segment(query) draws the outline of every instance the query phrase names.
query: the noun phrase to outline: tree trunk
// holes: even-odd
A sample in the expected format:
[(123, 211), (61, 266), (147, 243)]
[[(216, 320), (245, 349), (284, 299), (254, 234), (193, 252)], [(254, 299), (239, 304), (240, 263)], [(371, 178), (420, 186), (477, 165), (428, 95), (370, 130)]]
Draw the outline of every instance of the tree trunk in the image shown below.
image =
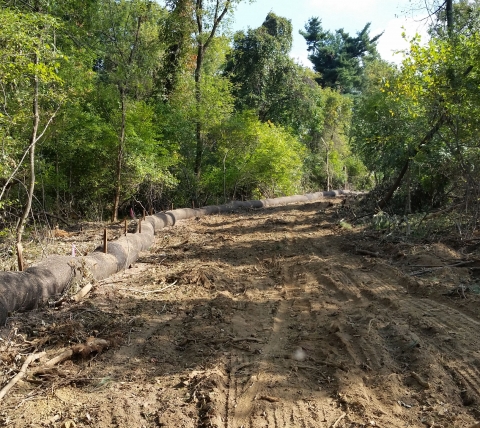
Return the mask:
[(112, 216), (112, 221), (115, 222), (118, 220), (118, 211), (120, 202), (121, 188), (121, 180), (123, 161), (125, 138), (126, 116), (125, 90), (125, 86), (121, 85), (119, 89), (120, 93), (121, 107), (121, 120), (119, 136), (119, 142), (118, 146), (116, 166), (115, 189), (114, 202)]
[(453, 0), (446, 0), (446, 9), (447, 25), (447, 29), (450, 37), (452, 34), (454, 25), (453, 16)]
[(329, 159), (329, 149), (327, 145), (326, 152), (326, 165), (327, 183), (327, 191), (329, 191), (331, 186), (330, 183), (330, 176)]
[(326, 171), (327, 181), (326, 183), (327, 191), (329, 191), (331, 186), (330, 179), (330, 174), (329, 155), (329, 144), (327, 144), (323, 138), (324, 137), (320, 137), (325, 147), (326, 152), (326, 156), (325, 160), (326, 164)]
[(222, 11), (221, 2), (217, 0), (210, 31), (205, 41), (204, 37), (204, 27), (202, 19), (203, 12), (203, 0), (196, 0), (195, 7), (195, 11), (197, 27), (197, 56), (195, 74), (195, 87), (196, 109), (197, 114), (196, 123), (196, 152), (194, 170), (197, 180), (200, 179), (204, 146), (202, 131), (202, 120), (200, 116), (202, 95), (201, 94), (201, 86), (202, 68), (205, 52), (215, 36), (216, 31), (220, 23), (230, 8), (231, 4), (231, 0), (227, 0), (224, 5)]
[(196, 110), (197, 115), (196, 120), (196, 154), (194, 170), (196, 176), (199, 178), (201, 173), (201, 169), (203, 150), (202, 128), (202, 124), (200, 115), (201, 109), (201, 102), (202, 98), (201, 93), (201, 86), (200, 88), (202, 74), (201, 73), (201, 68), (203, 63), (204, 51), (204, 47), (202, 43), (198, 43), (197, 56), (195, 75), (195, 88)]
[(425, 136), (419, 144), (415, 150), (415, 152), (412, 156), (408, 158), (399, 174), (397, 178), (383, 199), (379, 201), (378, 205), (380, 209), (383, 209), (391, 199), (394, 193), (400, 186), (403, 179), (409, 168), (410, 161), (418, 152), (421, 148), (430, 142), (439, 130), (441, 126), (445, 123), (447, 117), (445, 111), (440, 117), (435, 124)]
[[(25, 227), (25, 224), (31, 209), (35, 184), (35, 150), (39, 125), (39, 80), (36, 75), (33, 80), (34, 93), (33, 98), (33, 116), (32, 133), (30, 141), (30, 154), (29, 158), (30, 168), (30, 177), (27, 196), (27, 202), (22, 215), (17, 226), (16, 235), (16, 240), (18, 264), (19, 271), (23, 271), (25, 267), (23, 259), (23, 251), (22, 240)], [(38, 55), (35, 53), (34, 64), (38, 66)]]
[(405, 211), (405, 215), (411, 214), (412, 210), (411, 209), (411, 168), (409, 168), (407, 174), (407, 193)]

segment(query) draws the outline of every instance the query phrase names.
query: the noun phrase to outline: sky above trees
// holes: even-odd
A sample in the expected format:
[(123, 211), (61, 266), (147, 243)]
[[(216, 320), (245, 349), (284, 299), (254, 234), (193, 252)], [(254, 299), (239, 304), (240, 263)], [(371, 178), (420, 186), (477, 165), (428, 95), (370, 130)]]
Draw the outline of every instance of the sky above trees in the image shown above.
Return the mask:
[(309, 18), (317, 15), (322, 21), (323, 28), (332, 31), (341, 28), (353, 35), (364, 27), (367, 22), (371, 22), (371, 36), (385, 31), (378, 44), (378, 50), (383, 59), (399, 63), (402, 58), (398, 55), (392, 56), (392, 50), (405, 49), (407, 45), (402, 38), (402, 27), (405, 27), (407, 35), (412, 36), (418, 32), (426, 37), (427, 22), (421, 19), (426, 16), (425, 10), (413, 1), (405, 0), (366, 0), (362, 1), (342, 0), (278, 0), (274, 2), (270, 0), (257, 0), (252, 3), (244, 2), (238, 6), (232, 25), (234, 31), (243, 30), (248, 27), (255, 28), (261, 25), (267, 14), (271, 11), (291, 20), (293, 28), (293, 44), (291, 56), (307, 66), (312, 66), (307, 58), (308, 54), (304, 38), (297, 32), (302, 29)]

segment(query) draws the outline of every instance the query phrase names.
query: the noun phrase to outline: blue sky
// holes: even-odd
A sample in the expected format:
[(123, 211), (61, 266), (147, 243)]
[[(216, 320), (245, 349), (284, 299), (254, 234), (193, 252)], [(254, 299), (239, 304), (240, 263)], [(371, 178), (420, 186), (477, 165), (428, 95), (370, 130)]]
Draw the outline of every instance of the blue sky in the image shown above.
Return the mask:
[(401, 59), (400, 55), (392, 56), (392, 50), (406, 49), (406, 45), (401, 36), (403, 25), (408, 36), (413, 36), (417, 31), (425, 37), (426, 23), (422, 18), (427, 14), (422, 10), (415, 10), (413, 5), (418, 2), (407, 0), (264, 0), (257, 0), (249, 5), (248, 0), (244, 0), (237, 8), (233, 18), (232, 30), (236, 31), (259, 27), (270, 11), (291, 20), (293, 27), (293, 33), (294, 41), (291, 56), (303, 64), (311, 66), (307, 58), (306, 44), (302, 36), (298, 32), (302, 29), (309, 18), (317, 15), (322, 21), (323, 29), (332, 31), (341, 28), (353, 35), (362, 29), (366, 23), (371, 22), (371, 31), (369, 35), (373, 36), (385, 31), (379, 42), (378, 49), (382, 57), (386, 60), (399, 63)]

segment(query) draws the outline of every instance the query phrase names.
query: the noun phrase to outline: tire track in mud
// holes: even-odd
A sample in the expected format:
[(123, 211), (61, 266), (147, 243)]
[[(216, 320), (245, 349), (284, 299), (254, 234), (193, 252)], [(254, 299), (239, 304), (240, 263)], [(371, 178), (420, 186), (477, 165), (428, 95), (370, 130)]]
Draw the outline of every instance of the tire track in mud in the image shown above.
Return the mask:
[[(339, 378), (339, 390), (347, 390), (357, 376), (374, 379), (373, 389), (367, 384), (366, 401), (375, 401), (375, 378), (388, 380), (388, 373), (383, 367), (393, 367), (398, 376), (397, 391), (406, 391), (410, 388), (421, 390), (409, 374), (419, 367), (428, 367), (428, 358), (435, 360), (437, 355), (444, 358), (438, 365), (443, 368), (444, 374), (441, 380), (429, 379), (428, 371), (420, 374), (434, 387), (441, 390), (443, 383), (448, 382), (458, 385), (456, 398), (458, 402), (461, 394), (464, 404), (475, 396), (477, 403), (480, 397), (480, 377), (478, 352), (467, 358), (464, 351), (478, 349), (478, 340), (474, 339), (480, 323), (462, 312), (443, 303), (409, 294), (407, 279), (393, 268), (383, 266), (379, 271), (366, 272), (346, 257), (339, 265), (318, 259), (313, 266), (304, 266), (309, 276), (314, 277), (324, 303), (315, 302), (312, 306), (314, 314), (324, 312), (327, 318), (332, 317), (328, 334), (318, 334), (319, 342), (328, 343), (332, 335), (337, 339), (337, 343), (329, 343), (331, 352), (335, 347), (339, 369), (344, 365), (349, 373), (343, 377), (340, 370), (336, 370)], [(311, 360), (318, 366), (326, 353), (319, 352)], [(448, 334), (446, 343), (438, 342), (438, 331)], [(367, 405), (360, 405), (358, 415), (365, 413)], [(429, 324), (423, 324), (424, 318), (433, 319)], [(459, 325), (464, 334), (452, 334), (459, 331)], [(330, 353), (327, 361), (333, 361)], [(381, 399), (377, 404), (382, 409)], [(462, 395), (467, 388), (466, 397)], [(396, 413), (402, 413), (397, 408)]]
[[(245, 325), (249, 323), (248, 314), (256, 299), (265, 297), (278, 303), (271, 319), (271, 325), (260, 350), (231, 353), (227, 364), (223, 408), (222, 428), (294, 427), (330, 427), (343, 412), (348, 413), (344, 423), (362, 426), (376, 419), (380, 426), (403, 427), (406, 422), (415, 427), (424, 425), (425, 408), (431, 408), (429, 394), (434, 391), (438, 400), (455, 403), (459, 408), (472, 397), (478, 402), (480, 398), (479, 354), (466, 356), (462, 349), (474, 350), (478, 341), (474, 338), (480, 323), (462, 312), (445, 304), (412, 294), (411, 280), (393, 267), (346, 254), (340, 261), (322, 253), (323, 258), (313, 255), (290, 255), (285, 259), (271, 258), (261, 265), (276, 271), (275, 287), (268, 288), (268, 281), (249, 278), (251, 294), (245, 301), (244, 313)], [(413, 371), (430, 383), (427, 391), (410, 375)], [(428, 368), (433, 365), (442, 372), (439, 379), (431, 378)], [(306, 357), (294, 358), (295, 349), (303, 349)], [(445, 426), (459, 426), (452, 415)], [(442, 392), (445, 384), (450, 394)], [(466, 398), (460, 396), (466, 390)], [(329, 251), (336, 254), (333, 246)]]
[[(173, 247), (170, 265), (161, 268), (149, 283), (134, 284), (134, 278), (123, 281), (119, 287), (129, 288), (147, 284), (145, 290), (155, 290), (159, 281), (179, 282), (178, 291), (167, 295), (148, 294), (149, 298), (119, 299), (114, 303), (130, 318), (123, 330), (126, 342), (100, 358), (97, 368), (83, 366), (92, 381), (91, 389), (69, 388), (69, 403), (56, 402), (55, 413), (67, 414), (75, 403), (82, 400), (97, 426), (148, 426), (214, 428), (331, 428), (342, 414), (337, 428), (375, 426), (396, 428), (432, 426), (462, 428), (472, 425), (480, 415), (480, 386), (479, 320), (440, 297), (426, 298), (418, 283), (383, 260), (360, 256), (344, 251), (359, 235), (337, 229), (331, 217), (319, 216), (319, 205), (272, 211), (259, 218), (257, 213), (226, 217), (212, 217), (195, 223), (195, 234), (189, 228), (172, 230), (171, 242), (192, 242), (184, 248)], [(113, 379), (103, 393), (95, 387), (93, 380), (104, 377), (106, 372)], [(426, 390), (412, 375), (413, 371), (431, 387)], [(17, 411), (18, 428), (27, 426)], [(83, 422), (84, 407), (74, 413)], [(158, 253), (169, 252), (162, 246)]]
[[(292, 377), (285, 379), (283, 374), (288, 368), (291, 346), (291, 332), (298, 323), (299, 314), (311, 312), (310, 300), (303, 297), (305, 293), (305, 286), (292, 285), (292, 281), (303, 283), (303, 279), (297, 275), (297, 270), (294, 266), (286, 276), (282, 293), (284, 298), (279, 300), (272, 315), (270, 331), (259, 356), (253, 355), (237, 355), (232, 358), (230, 363), (231, 367), (229, 377), (229, 389), (226, 395), (227, 399), (225, 424), (225, 428), (237, 428), (242, 426), (252, 428), (262, 426), (281, 428), (292, 427), (318, 427), (318, 414), (304, 403), (300, 391), (304, 386), (296, 381), (296, 374), (292, 372)], [(291, 400), (292, 391), (297, 388), (299, 392), (298, 399)]]
[[(472, 394), (476, 396), (476, 401), (480, 400), (480, 382), (479, 357), (478, 352), (471, 358), (466, 357), (465, 349), (479, 349), (477, 335), (480, 328), (480, 322), (461, 312), (457, 309), (431, 299), (417, 297), (413, 294), (407, 294), (396, 271), (392, 268), (384, 274), (381, 269), (377, 269), (373, 274), (368, 275), (356, 269), (354, 273), (342, 266), (337, 266), (342, 277), (347, 278), (348, 285), (344, 287), (351, 290), (350, 284), (355, 284), (363, 297), (370, 301), (374, 301), (392, 308), (391, 322), (399, 322), (403, 317), (408, 324), (408, 328), (423, 342), (427, 344), (430, 352), (434, 351), (443, 361), (442, 366), (462, 391), (468, 387), (468, 400), (472, 401)], [(419, 324), (427, 317), (427, 328), (418, 328)], [(398, 348), (398, 343), (393, 343), (390, 348)], [(442, 334), (442, 341), (438, 340), (438, 334)], [(463, 330), (463, 335), (456, 333)], [(365, 289), (367, 283), (371, 286)], [(351, 356), (355, 359), (354, 351)], [(388, 343), (388, 338), (383, 337)], [(427, 330), (433, 330), (433, 334)]]
[(230, 399), (229, 411), (228, 413), (232, 415), (229, 419), (229, 423), (225, 428), (233, 428), (239, 426), (245, 426), (252, 425), (252, 414), (256, 404), (256, 400), (264, 388), (264, 373), (269, 370), (268, 363), (271, 361), (271, 357), (280, 353), (285, 344), (285, 340), (281, 336), (284, 329), (283, 325), (286, 321), (288, 309), (285, 301), (281, 301), (273, 318), (273, 322), (272, 331), (266, 345), (262, 351), (263, 356), (259, 361), (255, 363), (255, 374), (251, 373), (241, 391), (237, 384)]

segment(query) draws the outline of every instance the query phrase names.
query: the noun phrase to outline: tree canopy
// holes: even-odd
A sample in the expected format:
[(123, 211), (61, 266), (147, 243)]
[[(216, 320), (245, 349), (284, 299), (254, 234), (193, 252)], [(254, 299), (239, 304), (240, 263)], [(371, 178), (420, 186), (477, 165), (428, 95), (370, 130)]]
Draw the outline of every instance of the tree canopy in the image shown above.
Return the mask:
[[(447, 203), (450, 197), (462, 187), (461, 192), (471, 197), (478, 192), (476, 188), (478, 164), (478, 146), (475, 136), (479, 128), (477, 109), (480, 104), (478, 74), (476, 67), (480, 50), (480, 36), (476, 28), (478, 24), (478, 8), (472, 8), (462, 1), (454, 6), (455, 18), (452, 22), (452, 31), (439, 31), (439, 23), (435, 24), (430, 41), (424, 45), (417, 36), (413, 39), (408, 53), (399, 70), (387, 65), (369, 71), (368, 88), (357, 101), (354, 116), (352, 139), (354, 150), (361, 155), (366, 165), (387, 180), (394, 180), (394, 185), (380, 205), (385, 204), (402, 182), (403, 177), (409, 172), (409, 188), (417, 198), (417, 210)], [(440, 11), (438, 16), (446, 18)]]
[(305, 30), (300, 32), (305, 39), (309, 54), (308, 58), (312, 62), (315, 71), (320, 74), (318, 81), (323, 87), (335, 88), (347, 93), (353, 93), (361, 91), (362, 74), (366, 64), (378, 58), (378, 53), (376, 49), (377, 42), (383, 33), (370, 38), (370, 22), (353, 38), (341, 28), (333, 32), (324, 30), (319, 17), (311, 17), (305, 26)]

